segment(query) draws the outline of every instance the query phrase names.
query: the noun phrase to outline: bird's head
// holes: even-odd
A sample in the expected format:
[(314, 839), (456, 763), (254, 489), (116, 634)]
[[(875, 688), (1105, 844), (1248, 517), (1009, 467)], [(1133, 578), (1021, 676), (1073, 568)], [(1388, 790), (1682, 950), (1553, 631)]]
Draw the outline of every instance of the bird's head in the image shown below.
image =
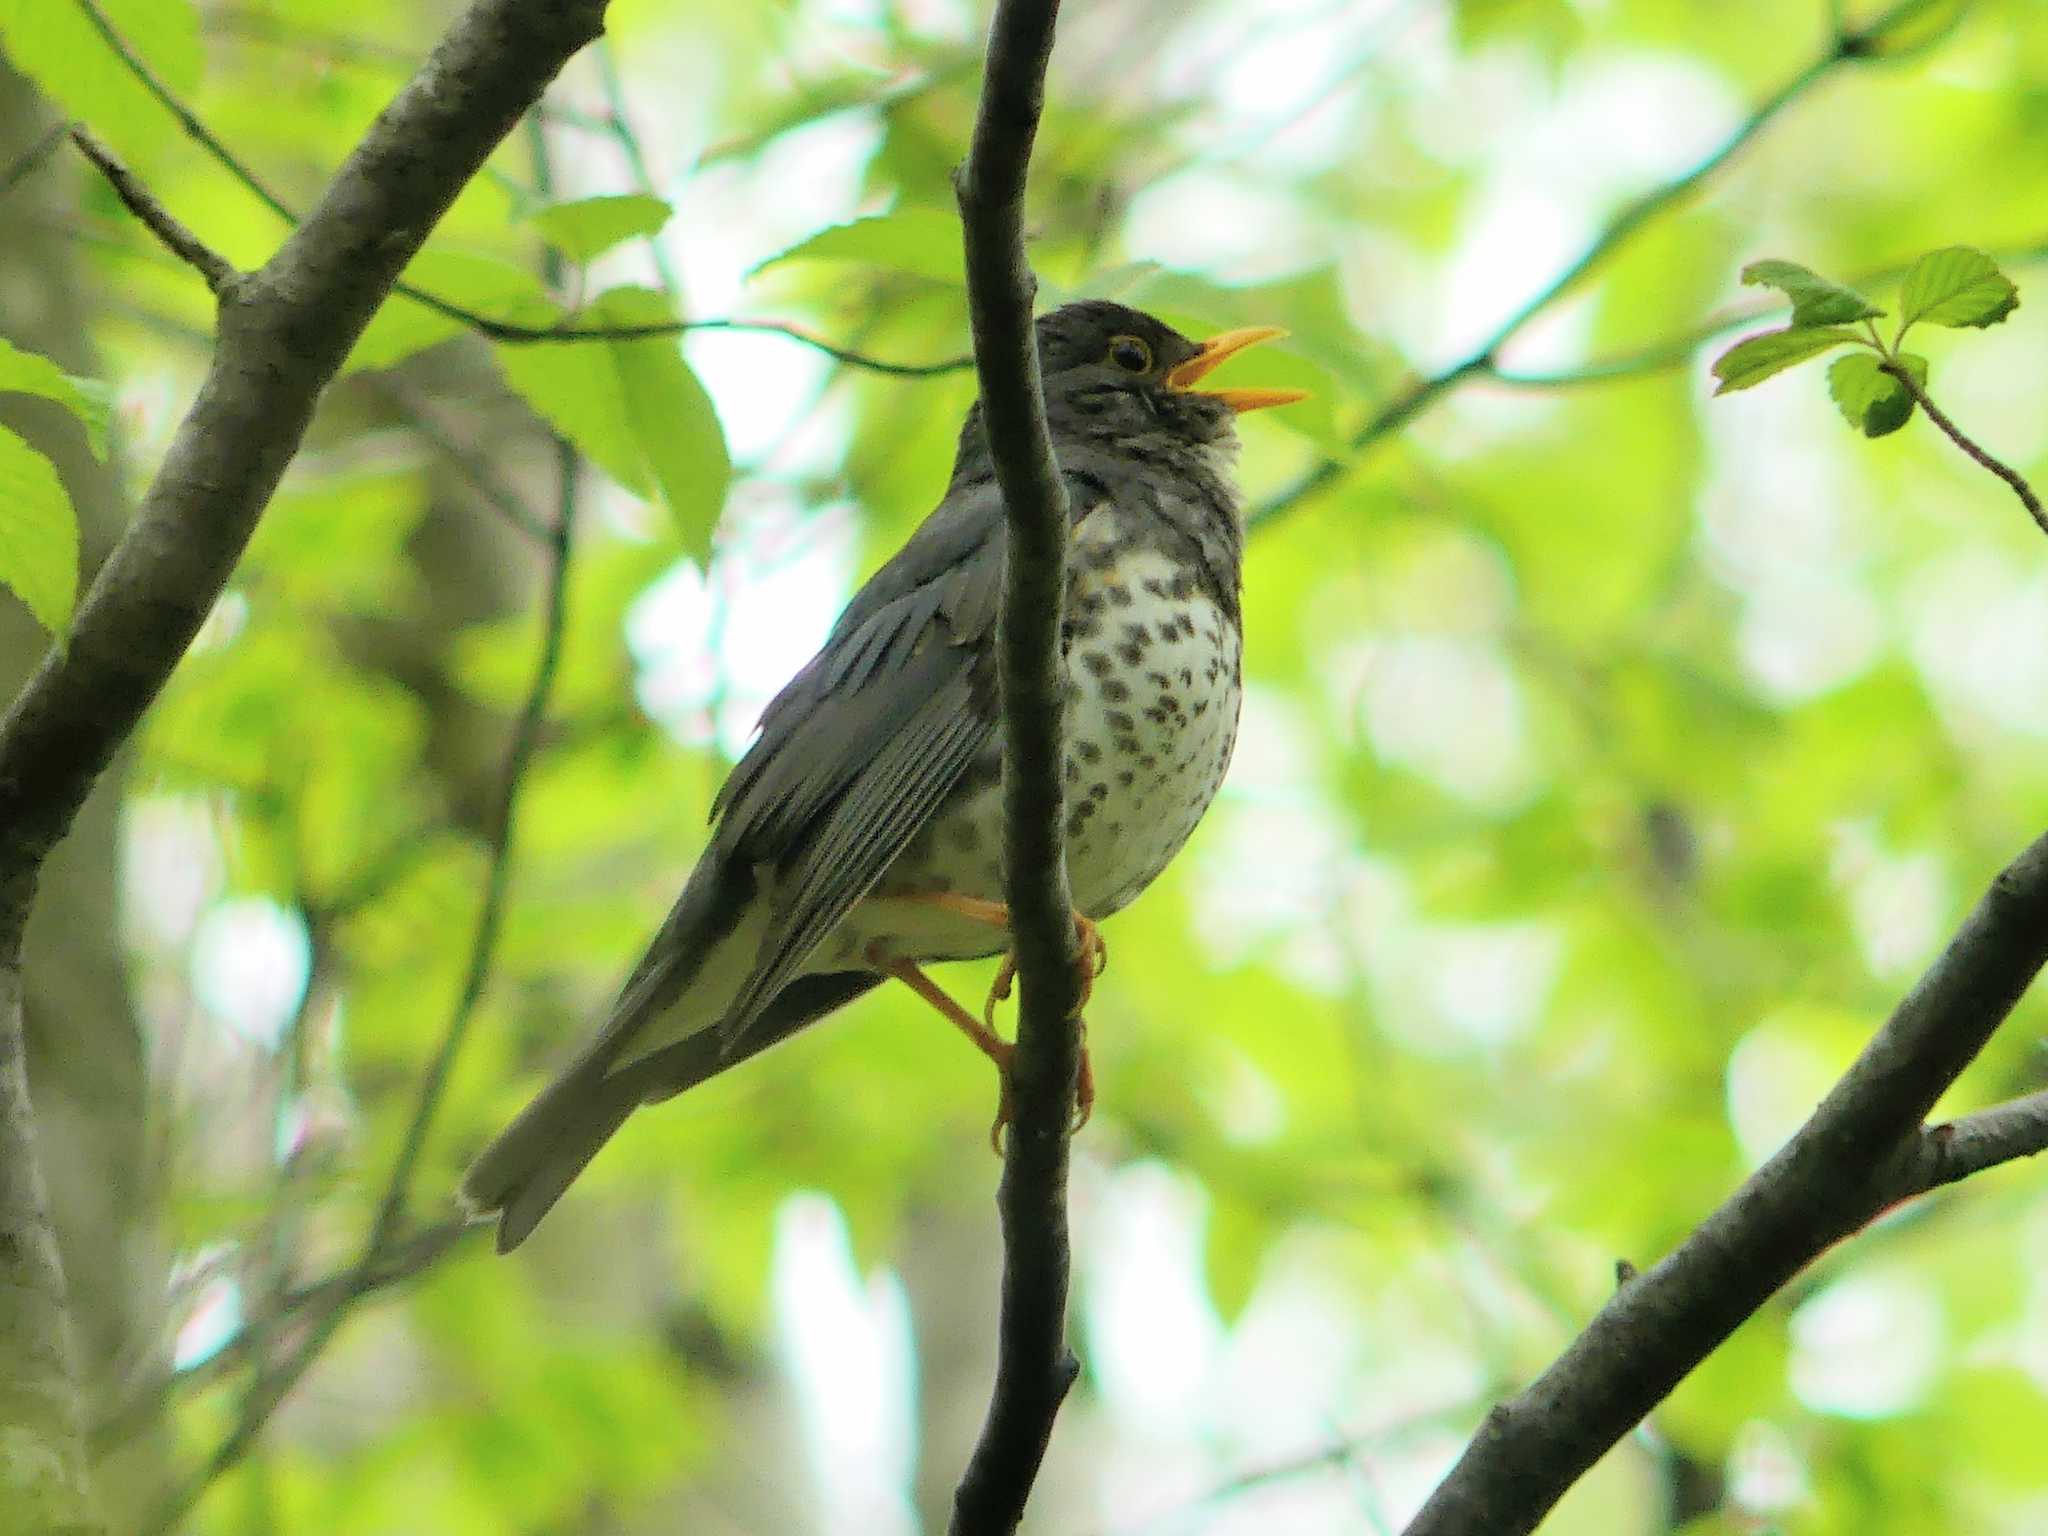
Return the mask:
[(1267, 388), (1204, 388), (1201, 382), (1224, 361), (1249, 347), (1286, 334), (1277, 327), (1251, 327), (1227, 331), (1198, 343), (1145, 312), (1103, 299), (1070, 303), (1039, 318), (1037, 328), (1043, 384), (1056, 432), (1071, 417), (1100, 417), (1106, 427), (1144, 434), (1162, 430), (1203, 442), (1234, 436), (1234, 420), (1238, 414), (1303, 399), (1303, 390)]
[[(1084, 446), (1113, 455), (1150, 458), (1195, 447), (1199, 460), (1230, 459), (1236, 446), (1235, 418), (1244, 412), (1304, 399), (1301, 390), (1270, 388), (1204, 388), (1201, 382), (1224, 361), (1250, 346), (1286, 334), (1274, 326), (1230, 330), (1198, 343), (1145, 312), (1103, 299), (1069, 303), (1038, 318), (1036, 323), (1042, 382), (1051, 432), (1062, 453)], [(984, 477), (990, 473), (978, 402), (964, 423), (954, 481)]]

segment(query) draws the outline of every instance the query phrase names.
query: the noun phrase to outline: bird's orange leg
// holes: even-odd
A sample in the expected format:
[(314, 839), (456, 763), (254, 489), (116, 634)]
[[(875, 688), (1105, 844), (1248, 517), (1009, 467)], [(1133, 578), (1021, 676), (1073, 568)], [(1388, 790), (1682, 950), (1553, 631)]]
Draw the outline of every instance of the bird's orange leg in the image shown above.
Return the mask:
[[(976, 1020), (911, 962), (870, 956), (877, 969), (904, 982), (957, 1027), (998, 1066), (1003, 1088), (997, 1117), (991, 1133), (991, 1144), (1000, 1152), (1002, 1131), (1011, 1119), (1009, 1066), (1016, 1047), (1000, 1038), (993, 1025), (996, 1006), (1010, 996), (1016, 971), (1014, 950), (1006, 953), (986, 1000), (981, 1020)], [(888, 899), (926, 905), (1007, 931), (1010, 925), (1009, 908), (1003, 903), (946, 892), (922, 892), (893, 896)], [(1107, 966), (1107, 947), (1095, 923), (1076, 911), (1074, 918), (1079, 946), (1080, 1008), (1092, 998), (1093, 981)], [(1074, 1129), (1079, 1130), (1092, 1115), (1095, 1087), (1083, 1022)]]

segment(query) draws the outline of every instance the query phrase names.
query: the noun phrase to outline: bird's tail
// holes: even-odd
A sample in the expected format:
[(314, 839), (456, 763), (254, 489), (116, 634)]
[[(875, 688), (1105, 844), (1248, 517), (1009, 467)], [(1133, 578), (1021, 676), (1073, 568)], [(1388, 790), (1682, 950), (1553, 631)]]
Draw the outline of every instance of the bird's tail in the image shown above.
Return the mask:
[(664, 1099), (692, 1087), (780, 1041), (877, 985), (881, 978), (870, 972), (838, 972), (804, 976), (784, 987), (735, 1039), (726, 1042), (715, 1030), (694, 1035), (609, 1075), (590, 1052), (551, 1083), (473, 1163), (462, 1184), (462, 1199), (476, 1215), (498, 1215), (497, 1249), (502, 1254), (518, 1246), (638, 1105)]

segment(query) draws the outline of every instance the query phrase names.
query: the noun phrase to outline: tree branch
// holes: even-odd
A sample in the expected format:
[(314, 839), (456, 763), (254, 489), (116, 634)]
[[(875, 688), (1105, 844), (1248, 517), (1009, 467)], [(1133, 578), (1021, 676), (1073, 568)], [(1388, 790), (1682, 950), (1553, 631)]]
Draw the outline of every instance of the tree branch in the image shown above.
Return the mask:
[(1005, 1254), (997, 1375), (984, 1428), (955, 1497), (953, 1536), (984, 1536), (1016, 1530), (1060, 1408), (1079, 1368), (1064, 1339), (1070, 1255), (1065, 1205), (1069, 1131), (1079, 1059), (1079, 956), (1065, 862), (1062, 770), (1064, 689), (1060, 645), (1070, 502), (1047, 427), (1032, 308), (1035, 285), (1023, 249), (1023, 200), (1058, 10), (1057, 0), (999, 0), (991, 23), (986, 70), (970, 151), (955, 181), (963, 221), (968, 295), (985, 428), (1009, 523), (999, 650), (1005, 755), (1004, 800), (1007, 897), (1022, 989), (1012, 1076), (1014, 1111), (999, 1198)]
[[(678, 336), (694, 330), (720, 330), (784, 335), (847, 365), (890, 376), (918, 378), (961, 372), (972, 365), (972, 358), (956, 357), (925, 364), (894, 363), (836, 346), (789, 322), (738, 318), (685, 319), (617, 326), (560, 324), (534, 327), (496, 319), (398, 279), (389, 286), (392, 291), (493, 341), (515, 345), (607, 340), (620, 341)], [(129, 43), (95, 0), (74, 0), (120, 62), (178, 122), (185, 133), (271, 212), (291, 225), (299, 223), (297, 212), (190, 109)], [(130, 208), (180, 256), (207, 271), (183, 246), (172, 241), (167, 230), (176, 230), (207, 256), (212, 256), (147, 193), (142, 194), (151, 214), (131, 203)], [(617, 131), (636, 164), (639, 152), (621, 118)], [(115, 174), (87, 151), (112, 181)], [(117, 180), (116, 189), (127, 203), (128, 195)]]
[[(318, 399), (406, 264), (460, 190), (569, 57), (600, 31), (605, 0), (478, 0), (450, 28), (430, 59), (373, 124), (308, 217), (262, 268), (224, 281), (219, 296), (218, 343), (207, 377), (134, 517), (81, 604), (67, 642), (48, 654), (0, 723), (0, 1014), (0, 1059), (19, 1064), (19, 940), (43, 861), (68, 828), (94, 781), (160, 690), (217, 599), (305, 431)], [(62, 1315), (61, 1282), (17, 1217), (33, 1203), (0, 1200), (0, 1252), (32, 1282), (19, 1293)], [(17, 1091), (0, 1103), (0, 1151), (9, 1190), (34, 1190), (38, 1177), (25, 1097)], [(52, 1401), (75, 1389), (62, 1371), (26, 1379)], [(64, 1364), (53, 1343), (39, 1359)]]
[(1520, 1536), (1533, 1530), (1567, 1489), (1737, 1327), (1812, 1259), (1896, 1202), (2048, 1145), (2048, 1094), (2039, 1094), (1931, 1130), (1921, 1124), (1929, 1110), (1985, 1045), (2048, 959), (2048, 834), (2003, 870), (1947, 948), (1800, 1130), (1670, 1256), (1626, 1282), (1550, 1368), (1516, 1398), (1495, 1408), (1458, 1462), (1405, 1532), (1405, 1536)]
[(102, 174), (123, 204), (174, 255), (198, 271), (216, 297), (223, 296), (240, 274), (226, 259), (214, 251), (164, 207), (101, 141), (80, 125), (70, 128), (70, 137), (77, 148)]
[(1722, 143), (1688, 170), (1636, 197), (1616, 211), (1584, 251), (1498, 326), (1469, 356), (1437, 373), (1417, 380), (1384, 406), (1351, 438), (1353, 460), (1324, 460), (1249, 513), (1247, 527), (1260, 527), (1338, 481), (1361, 453), (1398, 431), (1448, 394), (1476, 378), (1496, 374), (1498, 353), (1520, 332), (1569, 293), (1652, 218), (1692, 194), (1739, 153), (1777, 117), (1843, 65), (1868, 59), (1890, 31), (1926, 9), (1931, 0), (1898, 0), (1859, 30), (1835, 32), (1825, 49), (1759, 103)]
[(2048, 514), (2027, 479), (1984, 449), (1960, 429), (1958, 425), (1937, 406), (1919, 382), (1908, 370), (1888, 358), (1878, 366), (1903, 386), (1935, 426), (1972, 460), (2005, 483), (2012, 490), (2038, 527), (2048, 533)]
[(441, 213), (570, 54), (598, 33), (604, 0), (480, 0), (454, 24), (423, 69), (376, 121), (308, 218), (261, 269), (230, 283), (220, 302), (219, 343), (211, 368), (133, 522), (83, 601), (67, 645), (49, 655), (0, 725), (0, 874), (35, 867), (62, 833), (93, 779), (154, 697), (211, 608), (305, 430), (316, 400)]

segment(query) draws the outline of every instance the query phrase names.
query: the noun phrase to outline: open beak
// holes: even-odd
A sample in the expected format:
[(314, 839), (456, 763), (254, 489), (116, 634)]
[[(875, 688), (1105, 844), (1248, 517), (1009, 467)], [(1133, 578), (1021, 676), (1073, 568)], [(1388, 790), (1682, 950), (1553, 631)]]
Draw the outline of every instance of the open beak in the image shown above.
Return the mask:
[[(1278, 327), (1263, 326), (1235, 329), (1207, 338), (1196, 355), (1172, 369), (1166, 376), (1167, 387), (1179, 390), (1193, 390), (1199, 381), (1233, 355), (1259, 343), (1283, 337), (1289, 333)], [(1200, 391), (1240, 412), (1288, 404), (1307, 398), (1308, 392), (1296, 389), (1262, 388), (1222, 388)]]

